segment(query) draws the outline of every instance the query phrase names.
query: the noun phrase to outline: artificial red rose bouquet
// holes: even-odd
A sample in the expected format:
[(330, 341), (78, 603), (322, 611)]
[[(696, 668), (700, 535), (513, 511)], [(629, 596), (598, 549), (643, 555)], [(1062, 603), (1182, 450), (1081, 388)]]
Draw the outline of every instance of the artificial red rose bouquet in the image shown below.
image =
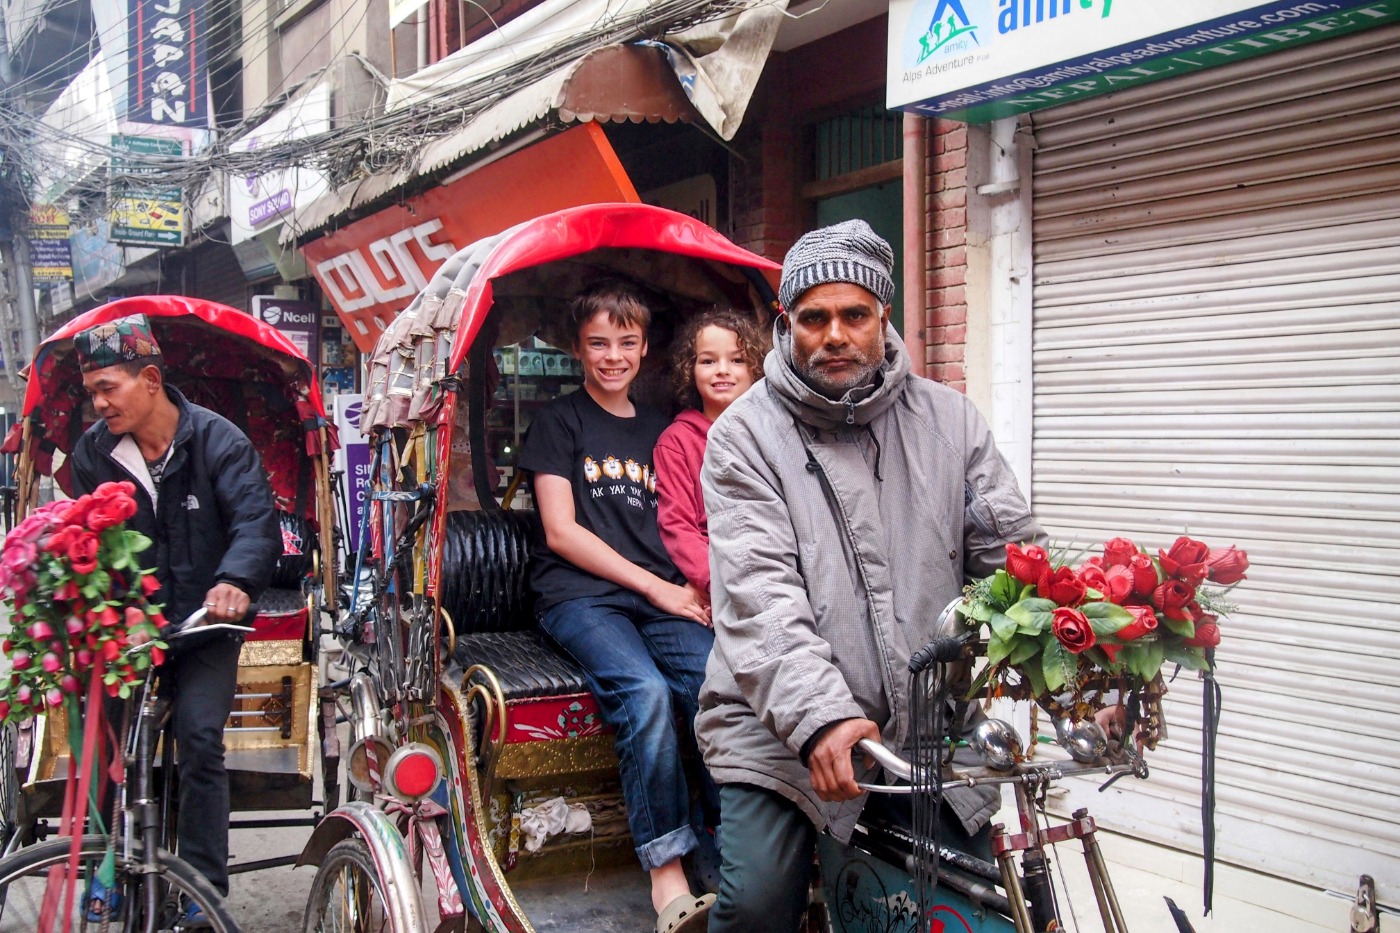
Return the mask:
[[(95, 671), (101, 671), (105, 689), (110, 696), (128, 697), (131, 686), (150, 665), (162, 663), (165, 644), (157, 639), (166, 619), (150, 598), (160, 587), (152, 573), (140, 567), (138, 555), (150, 546), (150, 539), (123, 526), (136, 512), (135, 487), (130, 482), (108, 483), (75, 500), (50, 503), (34, 511), (7, 535), (0, 551), (0, 588), (11, 603), (10, 630), (0, 646), (11, 663), (8, 679), (0, 681), (0, 722), (20, 721), (83, 696)], [(135, 639), (154, 642), (148, 650), (127, 654)]]
[(1220, 643), (1219, 618), (1234, 609), (1223, 600), (1224, 589), (1244, 580), (1249, 564), (1247, 554), (1234, 546), (1217, 550), (1184, 535), (1154, 557), (1128, 538), (1115, 538), (1077, 568), (1058, 563), (1042, 547), (1008, 545), (1006, 568), (968, 587), (959, 612), (969, 625), (985, 628), (987, 664), (972, 688), (975, 694), (987, 689), (994, 695), (1041, 701), (1066, 693), (1079, 702), (1088, 683), (1130, 689), (1156, 681), (1165, 663), (1196, 670), (1209, 669), (1207, 651)]

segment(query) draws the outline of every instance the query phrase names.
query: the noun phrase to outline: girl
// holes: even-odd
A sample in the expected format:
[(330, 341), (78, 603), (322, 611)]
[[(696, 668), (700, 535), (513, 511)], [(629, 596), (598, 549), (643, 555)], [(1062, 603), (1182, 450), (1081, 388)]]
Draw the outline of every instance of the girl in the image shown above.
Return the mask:
[(700, 484), (700, 473), (709, 429), (716, 419), (762, 376), (762, 335), (751, 317), (734, 311), (710, 311), (691, 320), (673, 352), (673, 374), (676, 397), (683, 409), (658, 440), (654, 453), (656, 467), (660, 533), (670, 557), (689, 582), (708, 599), (710, 585), (707, 520)]

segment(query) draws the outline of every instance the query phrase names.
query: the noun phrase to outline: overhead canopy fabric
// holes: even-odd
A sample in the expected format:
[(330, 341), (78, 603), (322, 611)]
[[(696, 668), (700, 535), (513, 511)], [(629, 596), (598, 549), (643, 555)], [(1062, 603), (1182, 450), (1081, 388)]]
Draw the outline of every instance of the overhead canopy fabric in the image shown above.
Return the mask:
[[(281, 237), (285, 244), (325, 226), (333, 217), (372, 203), (420, 176), (438, 172), (553, 115), (566, 122), (693, 122), (698, 115), (724, 139), (732, 138), (739, 126), (784, 14), (787, 0), (775, 0), (665, 37), (664, 42), (616, 43), (589, 48), (582, 42), (577, 55), (469, 117), (459, 130), (426, 143), (407, 166), (393, 172), (375, 174), (335, 189), (297, 211)], [(484, 38), (419, 72), (389, 84), (387, 110), (459, 100), (466, 107), (500, 90), (503, 76), (557, 55), (558, 47), (613, 22), (620, 29), (649, 4), (641, 0), (548, 0)]]

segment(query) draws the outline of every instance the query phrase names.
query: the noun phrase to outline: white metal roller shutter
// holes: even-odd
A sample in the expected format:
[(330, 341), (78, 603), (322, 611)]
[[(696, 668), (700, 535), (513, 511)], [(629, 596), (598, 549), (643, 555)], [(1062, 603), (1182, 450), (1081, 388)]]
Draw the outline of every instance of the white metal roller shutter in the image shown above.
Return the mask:
[[(1122, 532), (1155, 549), (1185, 530), (1215, 545), (1239, 544), (1253, 564), (1218, 658), (1225, 700), (1218, 754), (1218, 857), (1325, 888), (1352, 891), (1361, 872), (1375, 876), (1385, 903), (1400, 903), (1400, 28), (1388, 27), (1035, 114), (1032, 503), (1056, 540), (1088, 544)], [(1199, 851), (1200, 685), (1181, 676), (1168, 697), (1170, 740), (1151, 760), (1152, 780), (1120, 782), (1109, 795), (1075, 792), (1112, 826)]]

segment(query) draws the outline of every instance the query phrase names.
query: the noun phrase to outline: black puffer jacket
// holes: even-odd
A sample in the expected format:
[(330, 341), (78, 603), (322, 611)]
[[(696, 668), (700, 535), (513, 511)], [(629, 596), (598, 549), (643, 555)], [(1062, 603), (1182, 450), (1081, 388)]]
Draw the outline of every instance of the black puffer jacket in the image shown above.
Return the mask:
[(136, 483), (138, 510), (127, 526), (151, 538), (155, 544), (141, 555), (143, 564), (155, 571), (162, 588), (156, 597), (170, 622), (179, 622), (201, 606), (210, 587), (228, 581), (256, 601), (267, 587), (282, 547), (271, 489), (257, 453), (246, 436), (230, 420), (190, 402), (176, 388), (166, 386), (167, 394), (180, 411), (179, 422), (154, 509), (144, 483), (114, 456), (122, 435), (114, 435), (101, 420), (81, 436), (70, 458), (76, 494), (88, 493), (107, 480)]

